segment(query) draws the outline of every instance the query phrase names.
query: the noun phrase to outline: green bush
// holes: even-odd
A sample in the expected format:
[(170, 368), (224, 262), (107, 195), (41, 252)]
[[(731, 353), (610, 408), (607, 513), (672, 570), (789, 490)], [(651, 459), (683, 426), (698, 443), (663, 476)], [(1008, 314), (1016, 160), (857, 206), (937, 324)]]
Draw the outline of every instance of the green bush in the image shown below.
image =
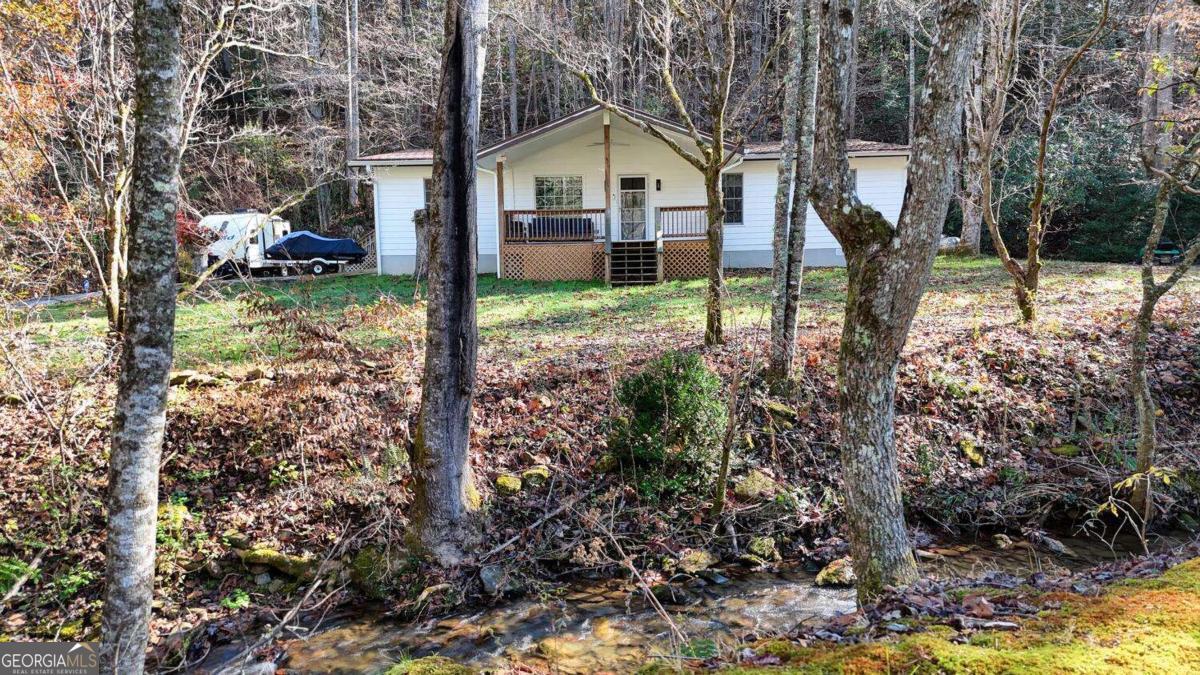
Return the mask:
[(623, 411), (613, 424), (610, 446), (619, 458), (632, 465), (641, 491), (649, 496), (657, 497), (707, 485), (715, 474), (726, 423), (721, 379), (695, 354), (670, 352), (646, 366), (642, 371), (623, 378), (617, 386), (617, 399)]

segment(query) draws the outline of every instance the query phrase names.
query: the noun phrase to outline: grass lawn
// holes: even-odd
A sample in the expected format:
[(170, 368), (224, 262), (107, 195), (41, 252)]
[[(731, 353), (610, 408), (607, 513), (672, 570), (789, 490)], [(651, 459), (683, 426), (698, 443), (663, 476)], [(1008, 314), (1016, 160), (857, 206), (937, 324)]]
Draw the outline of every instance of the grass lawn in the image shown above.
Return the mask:
[[(602, 282), (533, 282), (479, 277), (479, 325), (484, 346), (538, 344), (543, 354), (547, 348), (573, 349), (585, 344), (606, 344), (617, 350), (669, 332), (703, 331), (705, 279), (675, 281), (653, 286), (608, 289)], [(301, 305), (334, 313), (356, 306), (370, 308), (385, 298), (404, 306), (413, 303), (413, 284), (409, 277), (361, 275), (300, 281), (231, 285), (208, 291), (205, 297), (185, 300), (178, 308), (176, 327), (176, 367), (191, 368), (236, 366), (287, 347), (261, 338), (242, 300), (252, 289), (282, 301), (283, 305)], [(940, 258), (917, 321), (939, 315), (980, 325), (1010, 322), (1014, 315), (1007, 277), (994, 259)], [(1137, 302), (1137, 267), (1052, 261), (1045, 270), (1042, 296), (1046, 321), (1052, 327), (1074, 298), (1101, 299), (1105, 305)], [(81, 344), (103, 339), (106, 327), (102, 308), (95, 304), (68, 304), (36, 309), (28, 332), (53, 361), (64, 366), (79, 362)], [(846, 280), (844, 269), (813, 269), (805, 273), (801, 321), (807, 327), (836, 332), (840, 324)], [(769, 324), (770, 277), (764, 273), (738, 273), (728, 277), (727, 329), (764, 328)], [(381, 347), (408, 336), (397, 330), (361, 335), (370, 346)], [(1198, 286), (1195, 273), (1176, 293)], [(420, 323), (408, 321), (401, 332), (410, 334)]]

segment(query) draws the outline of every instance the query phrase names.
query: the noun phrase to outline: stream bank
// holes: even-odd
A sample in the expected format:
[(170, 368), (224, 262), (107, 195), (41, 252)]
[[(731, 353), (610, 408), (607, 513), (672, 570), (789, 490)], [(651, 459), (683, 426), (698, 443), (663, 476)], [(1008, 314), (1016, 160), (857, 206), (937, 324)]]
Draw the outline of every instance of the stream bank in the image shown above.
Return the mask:
[[(298, 673), (384, 673), (397, 664), (453, 665), (486, 672), (634, 672), (650, 664), (717, 665), (732, 654), (736, 664), (774, 665), (815, 652), (809, 642), (840, 644), (868, 624), (857, 611), (852, 587), (819, 587), (811, 571), (787, 567), (774, 571), (746, 571), (729, 568), (706, 570), (695, 575), (677, 575), (669, 593), (656, 592), (666, 613), (656, 610), (637, 586), (621, 579), (570, 583), (558, 593), (518, 599), (423, 620), (400, 622), (374, 615), (378, 608), (363, 606), (302, 637), (282, 641), (272, 650), (280, 659), (260, 666)], [(1112, 565), (1129, 565), (1134, 558), (1093, 539), (1064, 539), (1067, 554), (1047, 554), (1026, 546), (995, 547), (964, 543), (937, 546), (921, 551), (922, 567), (930, 594), (964, 597), (961, 588), (989, 585), (1051, 589), (1078, 587)], [(220, 673), (239, 649), (232, 645), (212, 655), (201, 672)], [(898, 635), (918, 630), (919, 618), (895, 616), (882, 633)], [(794, 643), (775, 639), (787, 635), (809, 637)], [(1178, 540), (1162, 540), (1162, 547), (1177, 545)], [(1004, 619), (1002, 602), (995, 618)]]

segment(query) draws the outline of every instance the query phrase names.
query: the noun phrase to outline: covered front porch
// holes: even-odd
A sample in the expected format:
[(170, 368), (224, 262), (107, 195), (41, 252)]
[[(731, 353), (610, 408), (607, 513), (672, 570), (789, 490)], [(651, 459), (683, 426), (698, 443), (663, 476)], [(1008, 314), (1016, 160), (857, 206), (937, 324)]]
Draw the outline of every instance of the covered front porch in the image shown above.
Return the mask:
[(627, 218), (618, 238), (610, 236), (605, 209), (507, 210), (503, 213), (500, 273), (502, 277), (534, 280), (601, 279), (615, 284), (656, 283), (665, 280), (705, 276), (707, 270), (707, 206), (658, 207), (648, 222), (631, 228)]
[(702, 175), (659, 141), (628, 122), (604, 111), (510, 138), (480, 157), (480, 168), (495, 171), (499, 237), (499, 274), (503, 277), (535, 280), (602, 279), (614, 284), (654, 283), (669, 279), (706, 275), (708, 218)]

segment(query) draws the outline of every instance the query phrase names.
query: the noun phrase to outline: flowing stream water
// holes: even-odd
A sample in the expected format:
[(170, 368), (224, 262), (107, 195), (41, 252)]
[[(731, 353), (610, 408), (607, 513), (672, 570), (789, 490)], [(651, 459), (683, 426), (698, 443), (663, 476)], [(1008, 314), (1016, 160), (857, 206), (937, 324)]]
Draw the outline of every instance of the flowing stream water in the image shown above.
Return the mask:
[[(602, 671), (630, 672), (655, 658), (676, 658), (734, 645), (758, 637), (785, 633), (805, 623), (817, 624), (856, 608), (853, 589), (816, 587), (814, 574), (795, 569), (781, 572), (727, 572), (682, 585), (684, 602), (665, 606), (670, 619), (654, 609), (636, 586), (624, 580), (570, 584), (566, 591), (546, 597), (527, 597), (433, 619), (404, 623), (381, 618), (368, 608), (341, 616), (305, 638), (286, 641), (286, 671), (310, 673), (380, 673), (401, 660), (436, 654), (485, 670), (578, 673)], [(923, 572), (943, 577), (974, 576), (995, 570), (1022, 576), (1052, 568), (1081, 569), (1131, 553), (1115, 552), (1096, 540), (1064, 539), (1075, 555), (1054, 557), (1023, 544), (1003, 550), (975, 545), (935, 546), (922, 556)]]

